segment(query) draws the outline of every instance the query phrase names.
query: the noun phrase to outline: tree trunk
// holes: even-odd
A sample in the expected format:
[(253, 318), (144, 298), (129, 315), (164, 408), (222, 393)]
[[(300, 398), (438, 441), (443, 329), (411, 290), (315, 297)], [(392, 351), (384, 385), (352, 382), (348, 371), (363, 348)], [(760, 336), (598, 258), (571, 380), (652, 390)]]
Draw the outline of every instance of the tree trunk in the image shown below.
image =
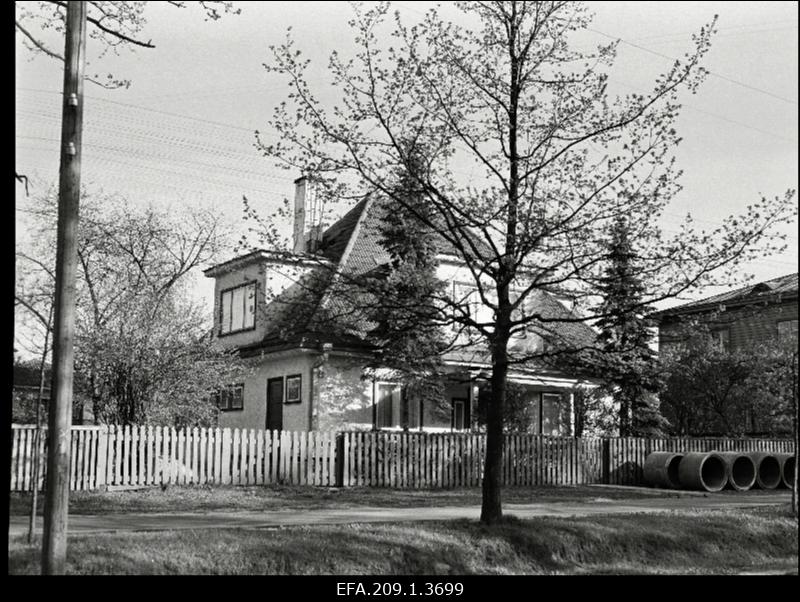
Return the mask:
[(485, 524), (496, 524), (502, 519), (501, 488), (502, 460), (503, 452), (503, 408), (505, 404), (506, 392), (506, 382), (508, 367), (506, 349), (493, 350), (493, 368), (491, 380), (491, 395), (487, 410), (486, 453), (482, 489), (482, 497), (481, 522)]
[(409, 432), (409, 404), (408, 385), (406, 385), (401, 387), (401, 426), (404, 432)]
[(630, 436), (631, 402), (629, 398), (628, 393), (624, 388), (619, 390), (620, 403), (619, 416), (619, 437), (626, 437)]
[(792, 510), (795, 516), (798, 516), (798, 499), (797, 495), (798, 483), (798, 470), (797, 461), (799, 448), (798, 427), (799, 420), (798, 409), (798, 395), (797, 354), (794, 354), (792, 368), (792, 396), (794, 415), (793, 414), (794, 455), (795, 459), (792, 492)]

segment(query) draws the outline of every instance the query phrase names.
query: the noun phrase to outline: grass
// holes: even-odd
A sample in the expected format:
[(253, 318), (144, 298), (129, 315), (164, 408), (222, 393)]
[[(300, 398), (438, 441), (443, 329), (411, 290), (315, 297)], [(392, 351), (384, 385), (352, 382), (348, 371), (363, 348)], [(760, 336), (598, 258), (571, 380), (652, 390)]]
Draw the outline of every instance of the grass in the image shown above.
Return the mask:
[[(625, 515), (578, 518), (545, 517), (528, 520), (509, 519), (491, 528), (470, 520), (395, 524), (360, 524), (251, 530), (225, 529), (71, 536), (68, 549), (68, 572), (76, 574), (374, 574), (574, 574), (591, 573), (632, 574), (717, 574), (770, 571), (797, 573), (797, 523), (784, 508), (774, 507), (749, 510), (675, 512), (667, 515)], [(13, 574), (39, 573), (39, 549), (16, 537), (9, 542), (9, 572)]]
[[(136, 490), (104, 492), (70, 492), (70, 514), (104, 514), (130, 512), (186, 512), (275, 510), (290, 508), (298, 509), (376, 507), (459, 506), (481, 505), (481, 488), (442, 490), (413, 490), (366, 488), (331, 488), (275, 485), (244, 487), (196, 486), (170, 487), (163, 491), (160, 487)], [(560, 487), (509, 487), (503, 490), (503, 503), (587, 502), (598, 499), (634, 499), (681, 495), (674, 491), (592, 487), (588, 486)], [(13, 493), (9, 495), (11, 515), (24, 515), (30, 512), (31, 494)], [(45, 504), (41, 495), (36, 505), (40, 513)]]

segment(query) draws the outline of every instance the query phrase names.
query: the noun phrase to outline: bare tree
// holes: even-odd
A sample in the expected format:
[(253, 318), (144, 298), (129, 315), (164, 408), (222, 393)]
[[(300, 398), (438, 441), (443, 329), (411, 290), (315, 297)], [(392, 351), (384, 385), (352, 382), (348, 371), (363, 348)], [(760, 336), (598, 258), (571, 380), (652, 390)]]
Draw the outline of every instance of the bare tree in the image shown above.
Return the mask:
[[(78, 286), (76, 352), (78, 383), (77, 415), (82, 415), (81, 405), (89, 400), (95, 417), (106, 422), (139, 423), (157, 416), (169, 422), (200, 420), (207, 422), (215, 410), (206, 402), (210, 390), (238, 365), (211, 341), (209, 319), (201, 304), (187, 293), (196, 268), (216, 258), (224, 249), (228, 234), (217, 215), (200, 209), (174, 210), (170, 214), (150, 208), (134, 209), (122, 198), (104, 195), (92, 196), (84, 194), (82, 219), (78, 243)], [(19, 272), (16, 295), (23, 324), (26, 316), (33, 316), (40, 329), (30, 338), (40, 339), (53, 292), (54, 232), (56, 205), (52, 196), (36, 199), (29, 210), (32, 238), (31, 248), (18, 249), (18, 262), (25, 268)]]
[[(147, 2), (89, 1), (87, 5), (88, 38), (99, 47), (99, 58), (110, 52), (118, 53), (121, 49), (156, 48), (151, 39), (144, 37), (147, 23)], [(15, 30), (20, 34), (23, 45), (33, 54), (64, 61), (62, 54), (56, 49), (63, 45), (54, 41), (51, 34), (64, 35), (67, 2), (52, 0), (36, 2), (16, 2)], [(217, 1), (185, 2), (171, 0), (168, 5), (183, 9), (196, 4), (205, 12), (206, 20), (217, 20), (225, 14), (240, 14), (240, 9), (234, 8), (233, 2)], [(129, 87), (130, 80), (118, 78), (110, 73), (103, 76), (97, 73), (85, 78), (91, 82), (106, 88)]]
[[(397, 13), (388, 24), (389, 3), (357, 9), (351, 22), (358, 50), (350, 61), (333, 52), (328, 65), (340, 98), (335, 106), (323, 106), (305, 78), (308, 64), (290, 38), (273, 50), (268, 72), (287, 77), (291, 88), (288, 101), (276, 107), (270, 125), (278, 135), (274, 144), (258, 139), (262, 151), (293, 169), (316, 174), (330, 190), (378, 194), (408, 211), (455, 250), (471, 278), (481, 304), (491, 310), (487, 315), (469, 311), (468, 298), (449, 295), (438, 299), (442, 318), (457, 322), (482, 339), (491, 357), (492, 368), (481, 520), (490, 524), (501, 520), (500, 465), (502, 454), (502, 420), (508, 370), (514, 364), (545, 360), (580, 350), (563, 346), (516, 347), (508, 343), (520, 333), (532, 332), (555, 338), (567, 325), (602, 318), (592, 303), (607, 255), (601, 235), (618, 216), (625, 216), (639, 247), (641, 277), (646, 284), (643, 307), (698, 287), (735, 281), (738, 263), (781, 248), (780, 237), (770, 234), (772, 226), (793, 219), (792, 190), (780, 198), (758, 200), (742, 215), (730, 216), (712, 231), (698, 231), (688, 218), (674, 237), (663, 233), (658, 220), (680, 187), (673, 152), (680, 140), (675, 128), (680, 92), (694, 93), (706, 75), (700, 63), (709, 48), (715, 22), (700, 28), (684, 58), (675, 62), (645, 93), (610, 99), (606, 87), (616, 51), (615, 42), (585, 53), (572, 47), (573, 35), (591, 24), (587, 9), (577, 2), (458, 2), (466, 27), (444, 20), (432, 9), (420, 24), (407, 27)], [(392, 176), (401, 167), (414, 176), (417, 197), (413, 203), (395, 189)], [(583, 313), (542, 309), (544, 292), (559, 293)], [(425, 165), (416, 165), (416, 149), (412, 140), (425, 150)]]

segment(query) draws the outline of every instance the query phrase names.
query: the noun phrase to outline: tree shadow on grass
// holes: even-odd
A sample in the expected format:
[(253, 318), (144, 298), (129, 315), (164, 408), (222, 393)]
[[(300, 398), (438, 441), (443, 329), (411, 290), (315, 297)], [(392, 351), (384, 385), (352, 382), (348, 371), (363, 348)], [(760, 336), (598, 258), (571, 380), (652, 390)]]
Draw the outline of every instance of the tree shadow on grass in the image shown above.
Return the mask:
[[(225, 529), (139, 533), (116, 533), (69, 538), (68, 572), (86, 574), (269, 574), (425, 575), (591, 573), (732, 572), (735, 567), (756, 567), (796, 560), (797, 524), (777, 511), (771, 514), (748, 514), (744, 512), (682, 513), (655, 515), (600, 516), (580, 519), (544, 517), (524, 521), (508, 515), (500, 524), (487, 526), (471, 520), (388, 524), (360, 524), (278, 528), (257, 530)], [(9, 573), (38, 573), (38, 549), (19, 538), (9, 544)]]

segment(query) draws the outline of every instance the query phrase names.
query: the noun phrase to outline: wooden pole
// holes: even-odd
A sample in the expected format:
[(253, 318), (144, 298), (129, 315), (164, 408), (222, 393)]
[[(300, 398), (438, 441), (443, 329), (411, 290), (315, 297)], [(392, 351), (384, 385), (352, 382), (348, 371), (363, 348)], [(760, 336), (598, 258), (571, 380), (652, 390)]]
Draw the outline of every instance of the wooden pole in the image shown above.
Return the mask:
[(35, 534), (35, 520), (37, 509), (38, 484), (40, 469), (40, 459), (39, 450), (41, 438), (41, 408), (43, 400), (45, 380), (45, 369), (50, 339), (50, 332), (52, 325), (54, 307), (51, 305), (48, 321), (45, 331), (45, 336), (44, 347), (41, 359), (39, 373), (40, 379), (36, 411), (36, 427), (34, 439), (33, 472), (32, 496), (30, 520), (28, 538), (28, 542), (32, 544)]
[(52, 395), (49, 411), (49, 437), (42, 559), (42, 574), (64, 574), (66, 565), (68, 504), (69, 500), (70, 434), (73, 390), (75, 303), (77, 260), (76, 244), (79, 214), (81, 151), (83, 107), (83, 81), (86, 39), (86, 2), (70, 0), (67, 4), (60, 170), (57, 244), (52, 386)]

